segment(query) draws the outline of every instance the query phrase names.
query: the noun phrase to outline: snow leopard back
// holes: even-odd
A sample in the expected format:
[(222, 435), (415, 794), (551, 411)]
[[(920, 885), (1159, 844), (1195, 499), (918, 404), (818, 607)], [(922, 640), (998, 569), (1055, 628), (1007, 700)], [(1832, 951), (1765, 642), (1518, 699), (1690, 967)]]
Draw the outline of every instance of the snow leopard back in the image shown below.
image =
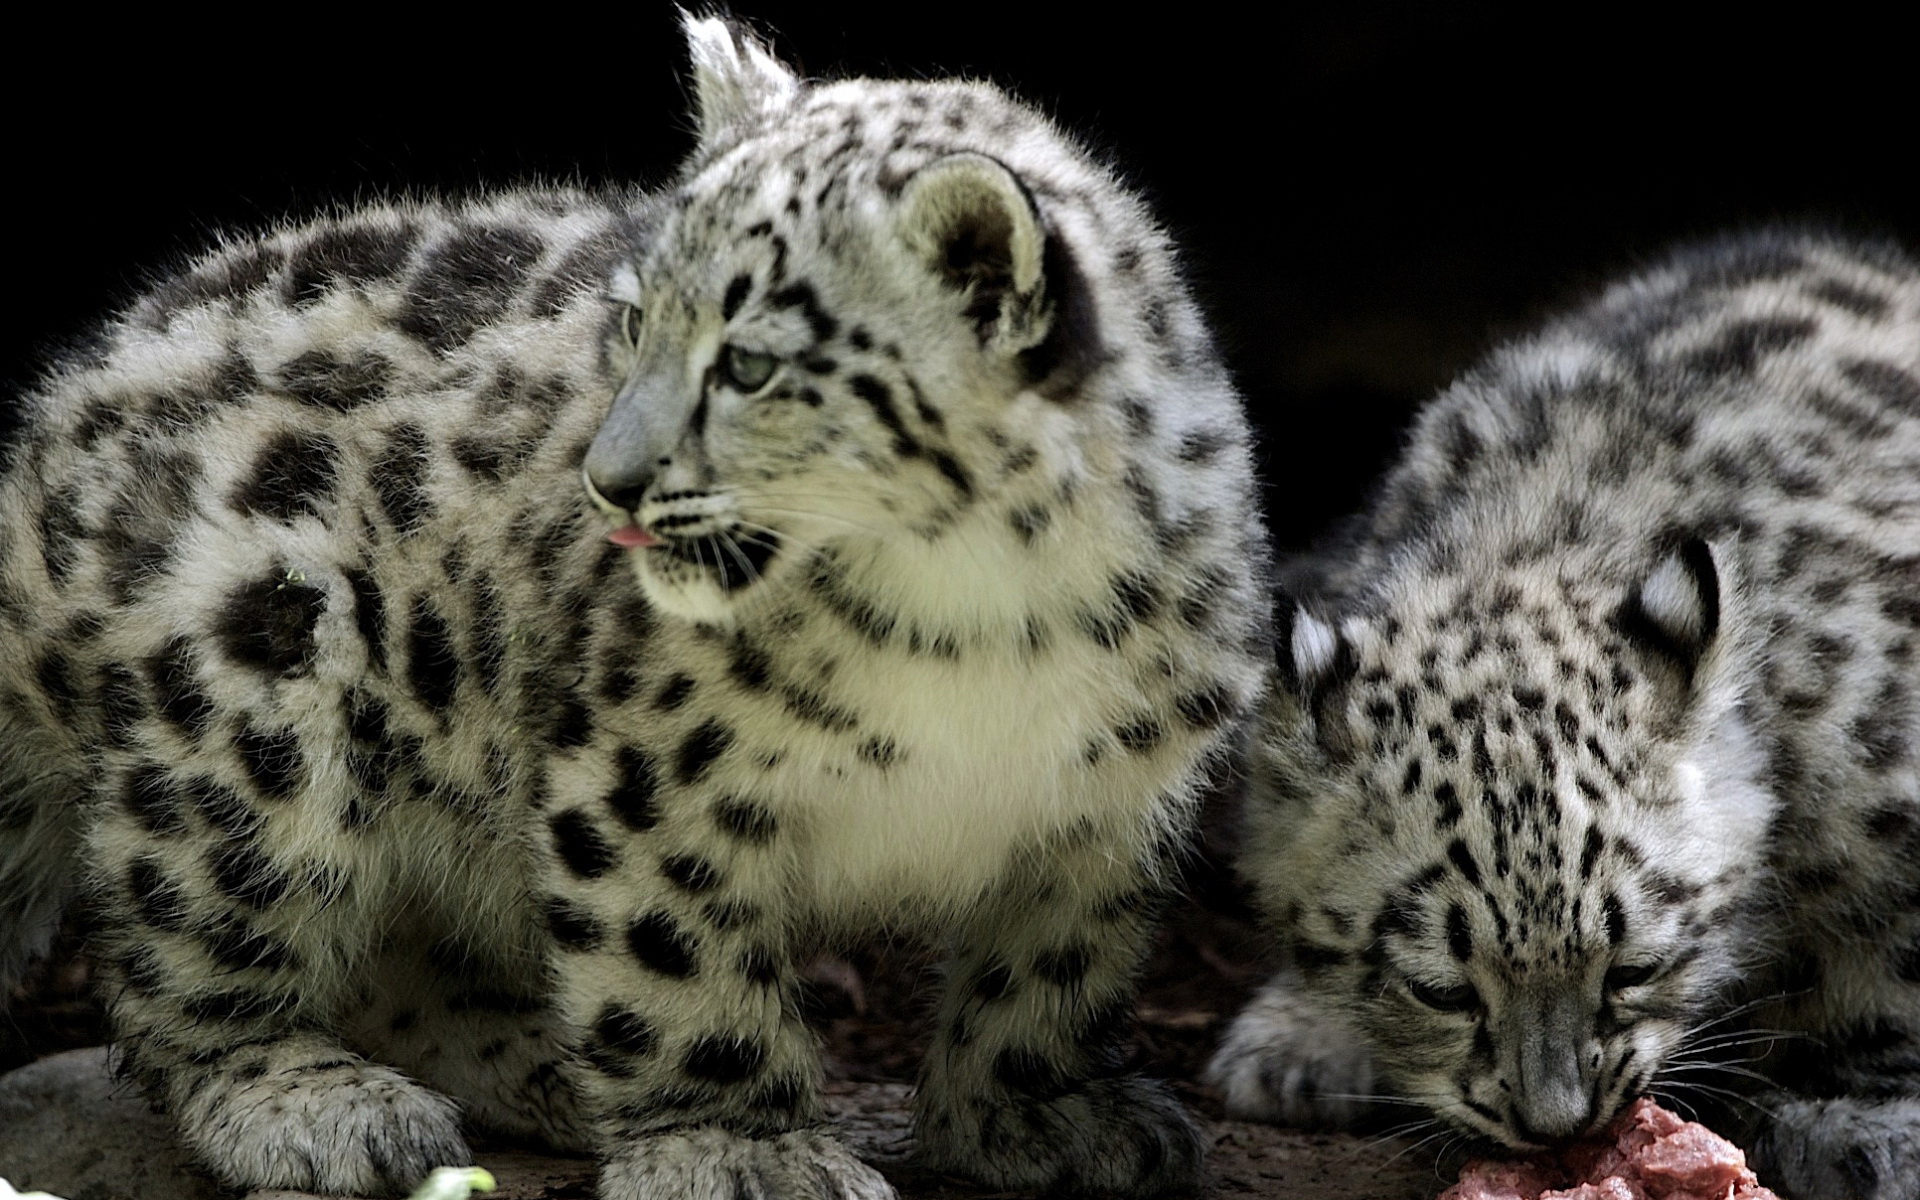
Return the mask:
[[(1791, 1194), (1911, 1196), (1920, 1166), (1920, 993), (1912, 953), (1920, 929), (1920, 699), (1920, 271), (1898, 251), (1791, 233), (1766, 233), (1693, 248), (1611, 289), (1590, 306), (1499, 352), (1429, 405), (1350, 543), (1331, 557), (1329, 596), (1304, 598), (1282, 636), (1283, 687), (1268, 707), (1244, 865), (1289, 949), (1290, 965), (1241, 1019), (1213, 1067), (1239, 1111), (1291, 1120), (1349, 1120), (1355, 1097), (1383, 1088), (1423, 1103), (1454, 1127), (1513, 1148), (1538, 1147), (1597, 1128), (1643, 1090), (1700, 1101), (1761, 1071), (1771, 1088), (1749, 1141)], [(1757, 1067), (1745, 1024), (1791, 1031)]]
[(1149, 1196), (1194, 1186), (1204, 1146), (1176, 1097), (1114, 1066), (1114, 1043), (1200, 797), (1233, 758), (1265, 678), (1264, 535), (1254, 503), (1246, 422), (1162, 231), (1131, 192), (1041, 115), (985, 83), (806, 82), (739, 25), (689, 18), (699, 145), (657, 196), (522, 191), (470, 202), (378, 206), (230, 245), (159, 287), (26, 399), (25, 438), (0, 482), (1, 861), (29, 919), (0, 931), (14, 963), (39, 939), (75, 869), (102, 916), (97, 947), (115, 1029), (133, 1074), (172, 1111), (191, 1150), (230, 1186), (404, 1192), (431, 1165), (465, 1158), (460, 1122), (602, 1154), (602, 1196), (885, 1196), (886, 1182), (820, 1129), (819, 1058), (797, 1004), (798, 966), (820, 941), (881, 928), (937, 938), (953, 959), (917, 1113), (923, 1158), (998, 1186)]
[[(77, 807), (65, 798), (104, 765), (100, 756), (147, 740), (137, 729), (155, 706), (172, 714), (170, 752), (198, 754), (217, 704), (257, 712), (258, 696), (203, 694), (212, 665), (189, 642), (221, 647), (213, 662), (245, 665), (260, 682), (312, 678), (338, 611), (368, 640), (359, 669), (433, 674), (429, 655), (454, 653), (438, 605), (467, 611), (504, 602), (493, 579), (468, 565), (497, 563), (517, 605), (545, 606), (585, 592), (590, 576), (554, 579), (567, 538), (584, 527), (565, 480), (600, 418), (605, 385), (591, 348), (604, 324), (604, 278), (637, 237), (637, 196), (554, 190), (374, 205), (219, 248), (155, 288), (58, 365), (42, 389), (24, 398), (20, 439), (8, 448), (0, 521), (0, 623), (9, 651), (0, 662), (0, 823), (12, 828), (0, 877), (10, 935), (0, 947), (0, 979), (9, 979), (41, 942), (69, 885)], [(355, 512), (356, 538), (322, 557), (335, 573), (304, 578), (319, 513)], [(234, 731), (248, 766), (298, 776), (298, 755), (244, 730)], [(530, 680), (554, 674), (585, 649), (552, 641), (514, 659)], [(252, 522), (266, 532), (243, 557), (194, 530)], [(521, 526), (492, 545), (473, 508), (510, 510)], [(147, 803), (160, 830), (178, 825), (180, 798), (156, 787)], [(523, 716), (537, 724), (558, 720), (565, 696), (553, 690)], [(108, 628), (142, 631), (139, 650), (102, 644)], [(441, 524), (475, 531), (460, 541), (420, 535)], [(402, 551), (375, 562), (364, 550), (385, 541)], [(485, 662), (505, 658), (499, 645), (470, 647)]]

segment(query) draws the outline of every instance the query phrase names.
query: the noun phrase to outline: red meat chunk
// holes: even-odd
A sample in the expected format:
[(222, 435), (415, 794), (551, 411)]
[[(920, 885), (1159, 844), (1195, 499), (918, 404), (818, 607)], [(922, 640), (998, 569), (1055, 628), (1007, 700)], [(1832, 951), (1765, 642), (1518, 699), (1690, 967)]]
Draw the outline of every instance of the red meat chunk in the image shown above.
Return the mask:
[(1775, 1193), (1759, 1184), (1740, 1149), (1698, 1123), (1687, 1121), (1642, 1097), (1620, 1114), (1599, 1139), (1574, 1145), (1554, 1155), (1523, 1161), (1471, 1160), (1462, 1170), (1459, 1182), (1442, 1194), (1439, 1200), (1780, 1200)]

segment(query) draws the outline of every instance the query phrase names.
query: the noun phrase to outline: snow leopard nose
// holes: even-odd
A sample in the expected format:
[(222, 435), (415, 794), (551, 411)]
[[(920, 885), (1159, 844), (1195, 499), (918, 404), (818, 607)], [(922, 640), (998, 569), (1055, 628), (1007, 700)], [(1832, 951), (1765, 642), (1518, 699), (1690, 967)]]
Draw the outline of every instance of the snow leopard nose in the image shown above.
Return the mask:
[(1582, 1060), (1591, 1039), (1591, 1016), (1573, 989), (1549, 988), (1535, 994), (1515, 996), (1507, 1034), (1518, 1050), (1508, 1075), (1514, 1085), (1512, 1112), (1515, 1132), (1532, 1143), (1550, 1145), (1571, 1139), (1592, 1125), (1597, 1109), (1596, 1081)]
[(596, 473), (590, 456), (583, 473), (583, 480), (591, 499), (602, 509), (617, 508), (629, 513), (636, 511), (656, 475), (655, 471)]
[(660, 449), (637, 423), (621, 419), (625, 414), (617, 407), (589, 446), (584, 463), (583, 474), (590, 494), (603, 508), (613, 506), (628, 512), (637, 510), (646, 492), (670, 459), (661, 456)]
[(705, 412), (694, 389), (673, 389), (647, 373), (637, 373), (621, 386), (603, 423), (588, 448), (583, 465), (592, 494), (630, 513), (638, 508), (646, 492), (673, 460), (676, 446), (682, 441), (695, 414)]
[(1591, 1126), (1596, 1115), (1594, 1099), (1591, 1095), (1582, 1097), (1562, 1096), (1559, 1103), (1541, 1103), (1539, 1098), (1531, 1098), (1531, 1102), (1516, 1105), (1513, 1120), (1515, 1131), (1521, 1138), (1534, 1145), (1557, 1146), (1572, 1141)]

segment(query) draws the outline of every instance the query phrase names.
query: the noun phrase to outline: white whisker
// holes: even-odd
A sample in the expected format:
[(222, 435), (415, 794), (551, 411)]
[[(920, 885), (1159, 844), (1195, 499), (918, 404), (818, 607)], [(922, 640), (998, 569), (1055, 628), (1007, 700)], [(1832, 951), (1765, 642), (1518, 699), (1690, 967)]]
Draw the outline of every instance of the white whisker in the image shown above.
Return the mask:
[(877, 538), (884, 538), (895, 535), (898, 531), (889, 531), (875, 525), (854, 520), (842, 514), (784, 506), (780, 507), (756, 503), (752, 507), (757, 512), (783, 518), (832, 522), (858, 532)]
[(757, 584), (761, 578), (760, 573), (756, 570), (735, 541), (731, 532), (721, 532), (716, 538), (718, 546), (726, 551), (740, 566), (746, 579), (751, 583)]
[(1385, 1104), (1412, 1107), (1425, 1107), (1421, 1102), (1394, 1095), (1375, 1093), (1324, 1092), (1317, 1093), (1323, 1098), (1345, 1100), (1373, 1104)]
[(1775, 1111), (1748, 1095), (1734, 1090), (1695, 1083), (1674, 1085), (1680, 1088), (1718, 1097), (1753, 1109), (1769, 1117), (1778, 1118)]
[(1725, 1032), (1716, 1037), (1697, 1042), (1682, 1043), (1681, 1053), (1693, 1053), (1746, 1044), (1770, 1043), (1781, 1040), (1808, 1039), (1811, 1035), (1802, 1031), (1771, 1029), (1758, 1029), (1735, 1032)]
[(1663, 1075), (1704, 1073), (1720, 1073), (1754, 1080), (1770, 1085), (1775, 1082), (1770, 1076), (1737, 1065), (1710, 1063), (1674, 1065), (1662, 1071)]
[(1672, 1109), (1682, 1109), (1688, 1120), (1699, 1121), (1699, 1110), (1680, 1096), (1668, 1090), (1650, 1087), (1647, 1093), (1663, 1106)]
[(1441, 1126), (1435, 1132), (1408, 1145), (1388, 1157), (1380, 1166), (1386, 1166), (1396, 1162), (1402, 1158), (1440, 1139), (1458, 1134), (1451, 1126)]

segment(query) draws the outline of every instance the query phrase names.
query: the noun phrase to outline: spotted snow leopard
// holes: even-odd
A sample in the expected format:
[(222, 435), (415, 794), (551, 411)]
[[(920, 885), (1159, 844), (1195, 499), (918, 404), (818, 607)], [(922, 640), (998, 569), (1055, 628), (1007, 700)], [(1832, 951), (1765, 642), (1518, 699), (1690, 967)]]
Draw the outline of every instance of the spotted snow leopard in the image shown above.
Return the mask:
[(1299, 1123), (1346, 1124), (1380, 1092), (1420, 1102), (1454, 1128), (1523, 1151), (1593, 1130), (1645, 1090), (1695, 1103), (1760, 1077), (1746, 1142), (1783, 1193), (1803, 1200), (1920, 1195), (1920, 476), (1920, 271), (1898, 251), (1777, 230), (1692, 249), (1609, 290), (1588, 308), (1498, 352), (1427, 407), (1372, 506), (1280, 624), (1280, 676), (1262, 724), (1242, 867), (1281, 934), (1288, 961), (1232, 1028), (1210, 1071), (1236, 1114)]
[(796, 957), (818, 942), (883, 927), (942, 938), (952, 958), (916, 1113), (922, 1159), (992, 1185), (1146, 1197), (1196, 1185), (1203, 1143), (1174, 1097), (1115, 1061), (1136, 973), (1201, 793), (1230, 760), (1267, 671), (1264, 563), (1244, 417), (1162, 234), (1138, 200), (1034, 111), (980, 82), (803, 82), (737, 25), (690, 18), (699, 146), (661, 195), (553, 190), (372, 206), (222, 247), (147, 294), (27, 396), (0, 490), (0, 966), (12, 974), (43, 939), (71, 874), (99, 906), (105, 995), (130, 1071), (167, 1105), (197, 1157), (227, 1185), (389, 1194), (468, 1154), (457, 1122), (600, 1152), (602, 1197), (883, 1197), (891, 1188), (822, 1130), (816, 1050), (795, 1003)]

